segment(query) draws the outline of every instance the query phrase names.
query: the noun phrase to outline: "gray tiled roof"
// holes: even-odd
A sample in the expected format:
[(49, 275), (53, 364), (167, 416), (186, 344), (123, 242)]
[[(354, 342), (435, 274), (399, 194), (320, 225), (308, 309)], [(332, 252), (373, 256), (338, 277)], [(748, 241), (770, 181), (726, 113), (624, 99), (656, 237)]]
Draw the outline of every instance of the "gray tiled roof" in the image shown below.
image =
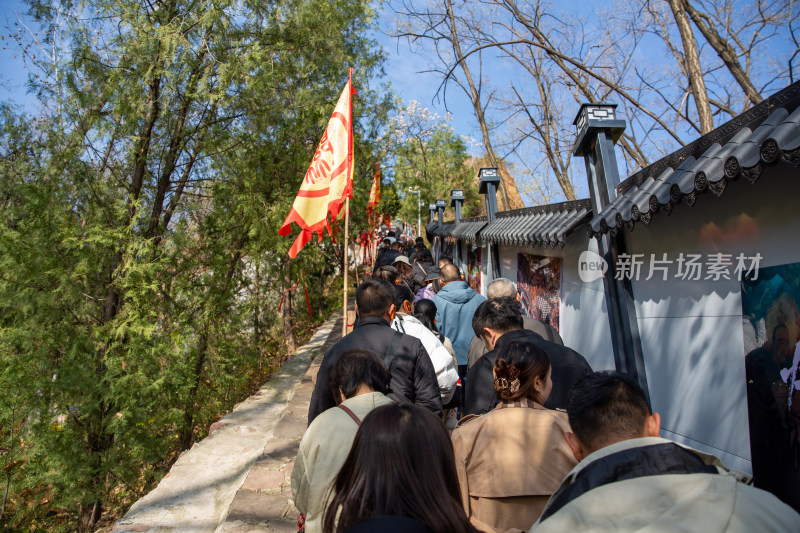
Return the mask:
[(591, 205), (589, 199), (581, 200), (502, 212), (498, 213), (494, 221), (483, 228), (477, 236), (481, 243), (489, 242), (512, 246), (522, 246), (527, 245), (541, 247), (564, 245), (568, 236), (578, 227), (587, 221), (591, 215)]
[(460, 223), (454, 226), (451, 235), (456, 238), (467, 242), (476, 243), (478, 239), (478, 233), (487, 225), (487, 217), (485, 216), (460, 219)]
[(766, 167), (781, 161), (800, 167), (800, 82), (793, 84), (716, 129), (630, 177), (618, 186), (616, 198), (590, 221), (590, 235), (615, 232), (621, 227), (632, 229), (638, 221), (649, 223), (652, 216), (658, 212), (670, 213), (676, 204), (683, 202), (693, 206), (699, 195), (710, 191), (718, 197), (724, 192), (728, 182), (742, 178), (753, 184)]
[(453, 221), (444, 221), (440, 226), (438, 221), (433, 221), (428, 224), (425, 229), (428, 236), (428, 240), (432, 241), (435, 236), (441, 237), (445, 237), (452, 236), (452, 232), (456, 225)]
[(425, 230), (428, 240), (429, 241), (433, 241), (434, 234), (433, 231), (437, 228), (438, 224), (438, 220), (435, 220), (430, 222), (425, 226)]

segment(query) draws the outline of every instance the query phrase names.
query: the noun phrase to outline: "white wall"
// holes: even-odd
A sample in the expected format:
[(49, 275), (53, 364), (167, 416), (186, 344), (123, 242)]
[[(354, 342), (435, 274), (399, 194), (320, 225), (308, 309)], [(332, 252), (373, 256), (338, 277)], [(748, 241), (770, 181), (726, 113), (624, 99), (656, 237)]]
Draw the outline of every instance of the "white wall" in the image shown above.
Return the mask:
[(602, 279), (589, 283), (582, 282), (578, 276), (577, 266), (580, 253), (587, 249), (597, 252), (596, 239), (589, 240), (585, 232), (580, 230), (569, 238), (564, 248), (500, 247), (501, 276), (517, 281), (518, 253), (562, 258), (562, 268), (560, 319), (560, 333), (565, 345), (572, 348), (585, 357), (594, 370), (615, 369), (614, 358)]
[[(688, 281), (673, 278), (677, 266), (673, 263), (667, 281), (662, 281), (658, 274), (648, 281), (641, 279), (632, 283), (648, 382), (653, 408), (662, 415), (662, 436), (717, 455), (731, 468), (751, 473), (745, 380), (741, 284), (737, 279)], [(625, 232), (629, 253), (644, 253), (648, 266), (650, 254), (667, 254), (667, 259), (675, 261), (680, 253), (725, 253), (763, 256), (759, 268), (800, 262), (800, 189), (799, 170), (786, 165), (767, 168), (755, 185), (743, 180), (731, 183), (720, 198), (708, 193), (700, 196), (693, 207), (683, 204), (676, 206), (670, 215), (655, 214), (649, 224), (639, 223), (632, 232)], [(583, 354), (596, 371), (615, 367), (602, 278), (586, 284), (578, 277), (578, 257), (583, 250), (597, 251), (597, 243), (580, 230), (572, 235), (563, 249), (500, 247), (501, 276), (517, 281), (517, 252), (562, 258), (561, 305), (560, 331), (566, 345)], [(489, 282), (488, 261), (483, 260), (484, 284)]]
[[(689, 281), (671, 278), (663, 282), (658, 274), (649, 281), (633, 281), (633, 288), (645, 362), (645, 367), (653, 408), (661, 413), (664, 436), (716, 454), (730, 467), (751, 472), (747, 412), (742, 321), (741, 283), (737, 279)], [(668, 260), (675, 260), (681, 252), (707, 255), (719, 252), (751, 256), (760, 253), (763, 257), (760, 268), (800, 261), (800, 213), (795, 202), (800, 196), (797, 170), (786, 166), (767, 168), (755, 185), (742, 180), (731, 183), (720, 198), (708, 193), (701, 196), (693, 207), (682, 204), (676, 206), (670, 215), (656, 214), (648, 225), (640, 224), (625, 235), (629, 253), (644, 253), (648, 265), (651, 252), (660, 257), (666, 251)], [(669, 276), (676, 274), (677, 265), (672, 264)]]

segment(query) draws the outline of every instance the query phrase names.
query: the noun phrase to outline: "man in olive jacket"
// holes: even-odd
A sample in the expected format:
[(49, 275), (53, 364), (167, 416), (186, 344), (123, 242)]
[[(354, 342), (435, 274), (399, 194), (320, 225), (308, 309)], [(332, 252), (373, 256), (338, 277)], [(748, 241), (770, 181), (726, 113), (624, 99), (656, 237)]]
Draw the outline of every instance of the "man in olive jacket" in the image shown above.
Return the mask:
[(571, 431), (564, 436), (578, 463), (551, 496), (539, 520), (532, 527), (528, 533), (592, 532), (597, 533), (687, 532), (696, 531), (723, 533), (780, 533), (800, 531), (800, 515), (772, 494), (747, 484), (750, 476), (727, 468), (714, 456), (659, 437), (661, 416), (651, 410), (643, 391), (634, 378), (617, 372), (598, 372), (581, 381), (570, 393), (567, 410)]
[(394, 309), (394, 287), (383, 279), (370, 279), (361, 284), (356, 291), (356, 311), (361, 319), (354, 331), (341, 339), (325, 353), (317, 377), (309, 408), (308, 419), (309, 424), (322, 412), (336, 405), (330, 383), (331, 372), (336, 361), (341, 354), (352, 349), (370, 350), (384, 362), (389, 361), (388, 367), (391, 376), (389, 397), (398, 402), (410, 402), (425, 408), (441, 416), (442, 406), (436, 374), (431, 360), (422, 344), (417, 338), (397, 332), (389, 326)]
[(552, 391), (545, 404), (549, 409), (566, 408), (568, 395), (571, 388), (584, 377), (592, 373), (592, 369), (583, 356), (571, 349), (546, 340), (532, 331), (523, 329), (523, 320), (518, 302), (511, 298), (500, 298), (489, 300), (481, 304), (475, 312), (472, 323), (475, 335), (482, 339), (490, 351), (480, 357), (470, 370), (465, 392), (464, 414), (485, 414), (498, 404), (498, 396), (494, 389), (493, 367), (500, 349), (512, 342), (523, 342), (533, 344), (543, 350), (550, 359), (552, 371)]

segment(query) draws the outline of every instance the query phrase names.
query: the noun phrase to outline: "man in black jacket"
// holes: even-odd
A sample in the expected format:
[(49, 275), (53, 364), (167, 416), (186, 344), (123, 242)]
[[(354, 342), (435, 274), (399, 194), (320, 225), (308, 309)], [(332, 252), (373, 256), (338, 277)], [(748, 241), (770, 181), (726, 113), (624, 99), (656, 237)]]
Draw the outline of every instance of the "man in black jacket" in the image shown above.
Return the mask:
[(475, 335), (482, 339), (489, 351), (478, 360), (469, 371), (469, 378), (466, 385), (464, 414), (485, 414), (498, 404), (498, 397), (494, 389), (493, 367), (499, 350), (504, 346), (512, 342), (525, 342), (533, 344), (542, 349), (550, 359), (552, 371), (551, 377), (553, 385), (545, 407), (566, 409), (568, 394), (573, 385), (592, 372), (591, 367), (581, 355), (571, 349), (546, 340), (532, 331), (523, 329), (523, 320), (518, 302), (511, 298), (498, 298), (483, 302), (475, 311), (472, 324)]
[(383, 361), (389, 361), (388, 366), (391, 376), (389, 397), (398, 402), (407, 401), (428, 409), (437, 415), (441, 415), (442, 407), (438, 383), (433, 365), (424, 347), (417, 338), (396, 332), (389, 326), (394, 309), (394, 287), (383, 279), (371, 279), (360, 284), (356, 292), (356, 311), (361, 319), (353, 332), (341, 339), (325, 353), (317, 377), (309, 408), (308, 423), (325, 410), (336, 405), (330, 382), (330, 376), (335, 362), (342, 353), (352, 349), (372, 350)]
[[(520, 300), (516, 285), (510, 280), (506, 278), (497, 278), (487, 286), (486, 293), (487, 299), (508, 298), (514, 298), (518, 303)], [(522, 315), (523, 328), (534, 332), (546, 339), (550, 341), (563, 346), (563, 342), (558, 331), (553, 326), (540, 321), (535, 318)], [(477, 360), (488, 351), (482, 340), (478, 336), (474, 336), (470, 342), (468, 353), (468, 367), (470, 370)]]

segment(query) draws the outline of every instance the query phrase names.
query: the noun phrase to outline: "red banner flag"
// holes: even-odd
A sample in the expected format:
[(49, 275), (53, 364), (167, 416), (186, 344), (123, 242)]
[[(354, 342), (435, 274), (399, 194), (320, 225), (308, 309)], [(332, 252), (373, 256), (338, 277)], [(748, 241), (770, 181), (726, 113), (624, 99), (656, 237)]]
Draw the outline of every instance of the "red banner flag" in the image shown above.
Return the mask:
[(314, 233), (318, 234), (321, 242), (325, 227), (331, 235), (331, 230), (328, 220), (328, 212), (333, 220), (339, 215), (346, 198), (352, 198), (353, 154), (352, 121), (352, 99), (354, 92), (352, 88), (352, 67), (348, 81), (339, 99), (289, 214), (279, 230), (279, 235), (285, 236), (290, 234), (292, 221), (302, 229), (290, 250), (289, 255), (292, 259), (311, 239)]

